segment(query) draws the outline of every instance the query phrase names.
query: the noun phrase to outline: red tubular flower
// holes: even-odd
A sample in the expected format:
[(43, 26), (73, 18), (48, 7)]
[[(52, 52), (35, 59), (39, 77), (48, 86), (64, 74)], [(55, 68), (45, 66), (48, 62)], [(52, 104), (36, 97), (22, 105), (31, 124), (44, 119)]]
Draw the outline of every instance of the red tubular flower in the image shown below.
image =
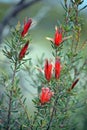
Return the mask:
[(55, 29), (57, 31), (55, 31), (54, 44), (57, 46), (59, 46), (62, 41), (62, 31), (60, 27), (59, 30), (56, 26)]
[(55, 92), (52, 92), (48, 87), (44, 88), (43, 86), (40, 96), (40, 100), (41, 104), (43, 104), (49, 102), (54, 93)]
[(61, 67), (60, 63), (60, 59), (57, 57), (55, 63), (55, 78), (58, 79), (60, 75)]
[(21, 31), (21, 36), (24, 37), (28, 31), (29, 27), (30, 28), (32, 21), (31, 17), (30, 19), (28, 19), (27, 23), (25, 20), (24, 25), (24, 27), (22, 33)]
[(47, 61), (49, 60), (46, 60), (45, 66), (44, 69), (45, 77), (49, 82), (52, 76), (52, 64)]
[(20, 60), (24, 57), (26, 52), (28, 48), (29, 43), (29, 39), (24, 46), (22, 48), (19, 54), (19, 58)]
[(75, 87), (79, 80), (79, 78), (75, 80), (72, 85), (71, 88), (72, 89)]
[(70, 88), (68, 89), (68, 93), (69, 92), (75, 87), (79, 80), (79, 78), (77, 78), (72, 84)]

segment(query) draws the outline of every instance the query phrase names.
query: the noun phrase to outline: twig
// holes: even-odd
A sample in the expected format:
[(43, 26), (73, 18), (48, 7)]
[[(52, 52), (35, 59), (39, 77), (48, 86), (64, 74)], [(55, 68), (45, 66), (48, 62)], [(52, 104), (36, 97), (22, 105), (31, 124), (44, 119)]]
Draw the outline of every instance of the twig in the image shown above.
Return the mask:
[(25, 2), (27, 0), (20, 0), (18, 4), (16, 5), (19, 5)]
[(50, 127), (53, 119), (54, 113), (56, 110), (56, 105), (58, 101), (59, 95), (61, 96), (65, 93), (62, 92), (58, 93), (58, 94), (55, 99), (52, 111), (51, 115), (50, 120), (49, 122), (46, 130), (50, 130)]
[(79, 12), (86, 8), (87, 8), (87, 5), (86, 5), (80, 9)]
[[(21, 99), (20, 98), (19, 96), (19, 101), (24, 110), (28, 120), (30, 123), (30, 117), (29, 119), (28, 113)], [(32, 126), (30, 126), (30, 129), (33, 130)]]
[(11, 112), (11, 108), (12, 96), (12, 91), (10, 91), (10, 95), (9, 102), (9, 106), (7, 118), (7, 130), (9, 130), (10, 124), (10, 120)]
[[(7, 129), (5, 130), (9, 130), (10, 124), (11, 111), (12, 99), (12, 90), (10, 90), (10, 94), (9, 103), (8, 109), (7, 122)], [(13, 75), (11, 84), (13, 87), (15, 77), (17, 64), (17, 62), (16, 60), (15, 67), (13, 73)]]
[(60, 95), (58, 95), (55, 100), (54, 103), (51, 115), (50, 120), (49, 122), (46, 130), (49, 130), (53, 119), (54, 113), (56, 109), (55, 107), (57, 103), (59, 96)]

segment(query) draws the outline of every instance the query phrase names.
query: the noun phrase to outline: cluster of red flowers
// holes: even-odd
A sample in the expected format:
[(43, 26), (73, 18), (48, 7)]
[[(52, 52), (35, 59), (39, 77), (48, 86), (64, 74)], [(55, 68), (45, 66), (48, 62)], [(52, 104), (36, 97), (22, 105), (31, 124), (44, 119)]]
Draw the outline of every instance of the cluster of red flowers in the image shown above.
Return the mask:
[[(60, 28), (58, 29), (56, 25), (55, 29), (55, 33), (54, 38), (51, 38), (47, 37), (47, 39), (51, 41), (55, 46), (59, 46), (62, 42), (63, 41), (62, 38), (62, 29)], [(45, 77), (49, 82), (52, 76), (52, 64), (47, 61), (49, 60), (46, 60), (44, 71), (45, 75)], [(58, 79), (60, 75), (61, 67), (60, 63), (60, 59), (57, 57), (55, 61), (55, 65), (54, 69), (55, 73), (55, 78)]]
[[(48, 82), (51, 80), (53, 71), (54, 71), (55, 75), (55, 78), (58, 79), (59, 79), (60, 76), (61, 66), (59, 57), (56, 57), (55, 61), (55, 65), (52, 65), (52, 63), (48, 61), (48, 58), (45, 63), (44, 70), (45, 77)], [(44, 104), (50, 101), (51, 98), (54, 94), (55, 93), (51, 91), (49, 87), (42, 87), (42, 89), (40, 95), (40, 100), (41, 104)], [(51, 38), (47, 37), (48, 41), (49, 40), (57, 47), (63, 42), (62, 35), (62, 30), (60, 27), (59, 30), (56, 26), (55, 28), (55, 33), (54, 38)], [(31, 25), (32, 21), (32, 19), (28, 19), (27, 23), (25, 20), (24, 23), (24, 27), (22, 33), (21, 31), (21, 36), (22, 38), (25, 37), (25, 36), (27, 33)], [(19, 54), (19, 60), (21, 60), (25, 55), (28, 48), (29, 43), (29, 39), (24, 46), (22, 48)], [(80, 79), (77, 79), (68, 90), (69, 91), (71, 91), (75, 86), (79, 80)], [(66, 37), (65, 39), (67, 39)]]
[[(40, 95), (40, 100), (41, 104), (43, 104), (49, 102), (51, 98), (53, 95), (53, 93), (48, 87), (46, 88), (43, 87)], [(49, 82), (51, 80), (52, 76), (52, 72), (53, 68), (52, 70), (53, 65), (49, 62), (47, 61), (49, 60), (46, 60), (44, 68), (44, 72), (46, 80)], [(61, 67), (59, 58), (56, 58), (54, 69), (55, 74), (55, 78), (58, 79), (60, 75)]]
[[(54, 70), (56, 80), (57, 79), (59, 79), (61, 70), (61, 66), (59, 57), (56, 57), (55, 61), (55, 65), (52, 65), (52, 63), (48, 61), (48, 58), (45, 63), (44, 70), (45, 77), (48, 82), (51, 80), (53, 71)], [(59, 47), (62, 42), (68, 38), (70, 37), (68, 37), (62, 38), (62, 30), (60, 27), (59, 30), (56, 26), (55, 28), (55, 33), (54, 38), (51, 38), (47, 37), (47, 39), (51, 41), (56, 47)], [(49, 89), (51, 88), (46, 87), (48, 88), (44, 88), (43, 86), (40, 96), (40, 100), (41, 104), (43, 104), (49, 102), (54, 93)], [(68, 90), (68, 92), (72, 90), (78, 82), (79, 80), (78, 78), (77, 81), (76, 79)]]
[[(46, 59), (45, 66), (44, 67), (44, 71), (45, 77), (48, 82), (51, 80), (53, 71), (54, 71), (55, 75), (55, 78), (58, 79), (59, 79), (60, 76), (61, 66), (59, 57), (56, 57), (55, 61), (55, 65), (51, 65), (53, 64), (47, 60), (49, 59)], [(40, 100), (41, 104), (43, 104), (49, 102), (54, 93), (49, 89), (51, 88), (46, 87), (48, 88), (44, 88), (43, 86), (40, 96)], [(47, 37), (47, 39), (51, 41), (55, 46), (59, 46), (62, 42), (62, 32), (61, 27), (59, 30), (56, 26), (55, 29), (56, 31), (55, 32), (54, 39)]]
[[(44, 70), (45, 77), (47, 81), (50, 81), (52, 76), (53, 69), (53, 65), (49, 62), (47, 61), (49, 60), (46, 60)], [(57, 57), (55, 61), (54, 71), (55, 73), (55, 78), (58, 79), (60, 75), (61, 67), (60, 63), (60, 59)]]
[[(31, 17), (30, 20), (29, 18), (27, 22), (25, 21), (24, 20), (24, 24), (23, 31), (21, 33), (21, 37), (23, 38), (27, 33), (31, 25), (32, 21)], [(19, 54), (19, 60), (21, 60), (25, 55), (28, 48), (29, 43), (29, 39), (22, 48)]]

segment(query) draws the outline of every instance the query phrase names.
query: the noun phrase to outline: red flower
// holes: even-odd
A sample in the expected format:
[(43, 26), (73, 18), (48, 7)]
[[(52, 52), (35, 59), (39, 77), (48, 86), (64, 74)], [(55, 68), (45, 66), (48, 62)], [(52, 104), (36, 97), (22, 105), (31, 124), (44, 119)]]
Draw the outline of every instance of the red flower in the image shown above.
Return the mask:
[(40, 96), (40, 100), (41, 104), (43, 104), (49, 102), (54, 93), (55, 92), (52, 92), (48, 87), (44, 88), (43, 86)]
[(70, 88), (68, 90), (69, 92), (75, 87), (79, 80), (79, 78), (77, 78), (72, 84)]
[(28, 48), (29, 43), (29, 39), (24, 46), (22, 48), (19, 54), (19, 58), (20, 60), (24, 57), (26, 52)]
[(61, 67), (60, 63), (60, 59), (57, 57), (55, 63), (55, 78), (58, 79), (60, 75)]
[(56, 29), (54, 38), (52, 38), (46, 37), (46, 39), (50, 41), (57, 46), (59, 46), (63, 41), (67, 39), (67, 38), (66, 36), (63, 40), (62, 35), (62, 29), (60, 28), (58, 29), (56, 25), (55, 29), (55, 31)]
[(49, 60), (46, 60), (45, 66), (44, 69), (45, 77), (49, 82), (52, 76), (52, 64), (47, 61)]
[(30, 19), (28, 19), (27, 23), (25, 20), (24, 23), (24, 27), (22, 33), (21, 31), (21, 36), (24, 37), (28, 31), (29, 27), (30, 28), (32, 21), (31, 17)]
[(78, 82), (79, 81), (79, 77), (78, 79), (76, 79), (73, 83), (71, 87), (72, 90)]
[(59, 46), (62, 41), (62, 31), (60, 27), (59, 30), (56, 26), (55, 29), (57, 31), (55, 31), (54, 44), (57, 46)]

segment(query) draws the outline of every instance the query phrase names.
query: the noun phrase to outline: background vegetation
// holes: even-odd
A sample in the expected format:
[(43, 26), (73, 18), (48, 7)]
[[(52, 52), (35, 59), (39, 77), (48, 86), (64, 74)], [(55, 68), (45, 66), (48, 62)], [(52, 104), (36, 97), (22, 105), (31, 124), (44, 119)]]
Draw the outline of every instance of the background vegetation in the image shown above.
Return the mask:
[[(8, 59), (3, 55), (2, 50), (2, 49), (4, 45), (4, 38), (8, 38), (10, 41), (10, 28), (15, 27), (15, 26), (19, 20), (20, 21), (22, 25), (25, 17), (29, 17), (33, 18), (33, 25), (31, 29), (30, 28), (31, 36), (31, 47), (30, 49), (32, 53), (29, 54), (29, 58), (30, 56), (33, 60), (33, 64), (39, 64), (36, 62), (41, 60), (39, 59), (42, 59), (42, 55), (45, 51), (44, 58), (44, 59), (47, 57), (51, 58), (52, 56), (50, 52), (52, 48), (51, 47), (49, 41), (48, 41), (44, 38), (47, 36), (53, 36), (55, 31), (54, 29), (55, 25), (60, 25), (65, 23), (63, 23), (64, 19), (64, 9), (60, 1), (60, 5), (58, 1), (53, 2), (50, 0), (46, 0), (48, 1), (41, 1), (21, 11), (15, 18), (11, 19), (11, 20), (8, 25), (4, 28), (3, 35), (2, 43), (0, 49), (0, 56), (1, 54), (0, 61), (0, 73), (3, 73), (6, 77), (8, 74), (8, 69), (9, 71), (9, 75), (11, 75), (11, 72)], [(73, 125), (74, 127), (74, 125), (77, 127), (75, 128), (70, 127), (72, 128), (74, 130), (74, 129), (79, 130), (85, 130), (87, 126), (86, 127), (87, 121), (87, 97), (86, 99), (87, 93), (87, 87), (86, 82), (87, 84), (87, 77), (85, 73), (85, 77), (82, 74), (80, 80), (79, 87), (75, 90), (78, 91), (79, 91), (78, 100), (85, 103), (84, 104), (80, 109), (80, 105), (82, 104), (78, 104), (76, 111), (73, 110), (73, 114), (71, 120), (70, 126), (71, 126), (72, 122), (75, 121)], [(33, 86), (32, 87), (32, 83), (28, 73), (27, 75), (24, 71), (24, 70), (19, 73), (20, 81), (20, 86), (22, 87), (22, 91), (25, 96), (26, 98), (27, 96), (27, 102), (26, 102), (29, 109), (29, 113), (31, 113), (31, 111), (33, 115), (33, 110), (35, 109), (33, 105), (32, 100), (37, 94), (37, 85), (36, 88)], [(85, 38), (87, 41), (87, 17), (86, 10), (81, 11), (80, 15), (82, 20), (82, 29), (81, 40), (82, 42)], [(16, 3), (7, 4), (5, 3), (0, 3), (0, 20), (1, 22), (5, 15), (7, 15), (10, 11), (10, 9), (12, 6), (13, 8)], [(87, 47), (79, 54), (85, 58), (79, 62), (78, 63), (78, 67), (80, 67), (83, 63), (84, 59), (86, 59), (87, 55), (86, 50), (87, 52)], [(3, 88), (1, 83), (0, 86), (0, 96), (3, 92)], [(83, 90), (81, 87), (82, 86), (83, 86)], [(87, 74), (87, 69), (86, 72)]]

